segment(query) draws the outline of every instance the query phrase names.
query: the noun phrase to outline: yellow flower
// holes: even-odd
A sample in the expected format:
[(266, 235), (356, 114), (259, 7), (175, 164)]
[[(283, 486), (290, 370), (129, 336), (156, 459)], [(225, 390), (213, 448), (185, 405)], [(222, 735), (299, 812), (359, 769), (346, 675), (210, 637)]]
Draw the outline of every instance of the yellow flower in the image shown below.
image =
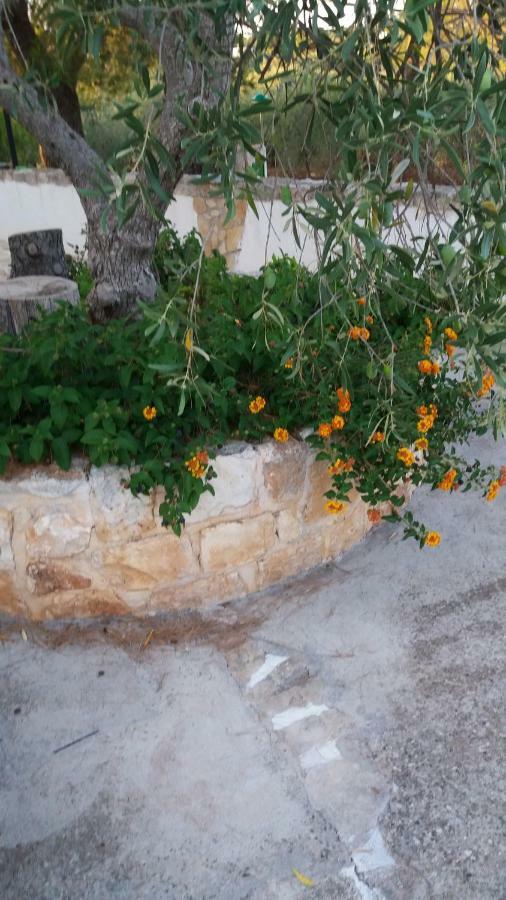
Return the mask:
[(338, 398), (338, 408), (340, 413), (344, 413), (348, 412), (351, 408), (351, 402), (350, 395), (348, 390), (341, 387), (336, 390)]
[(289, 434), (286, 428), (281, 427), (277, 427), (274, 431), (273, 435), (275, 440), (278, 442), (287, 442), (289, 438)]
[(385, 437), (384, 433), (380, 431), (377, 431), (371, 436), (370, 441), (372, 443), (380, 443), (384, 441)]
[(153, 405), (147, 405), (143, 410), (143, 415), (146, 420), (149, 421), (153, 420), (157, 415), (157, 408)]
[(425, 415), (427, 416), (422, 416), (419, 420), (417, 424), (417, 429), (420, 433), (424, 434), (428, 432), (432, 428), (434, 424), (434, 419), (432, 415)]
[(424, 337), (423, 347), (423, 351), (425, 355), (428, 355), (430, 352), (432, 344), (432, 339), (429, 334)]
[(436, 531), (429, 531), (426, 535), (424, 541), (424, 545), (431, 547), (435, 547), (439, 545), (441, 541), (441, 535)]
[(249, 403), (249, 411), (253, 414), (257, 414), (262, 411), (266, 404), (266, 400), (261, 396), (257, 396), (256, 398)]
[(501, 488), (500, 481), (498, 480), (494, 480), (490, 483), (486, 498), (489, 503), (494, 500), (499, 492)]
[(432, 362), (428, 359), (423, 359), (418, 362), (418, 368), (421, 374), (428, 375), (432, 373)]
[(333, 430), (342, 430), (345, 425), (345, 419), (340, 415), (335, 415), (332, 419), (331, 425)]
[(450, 327), (448, 327), (444, 329), (444, 333), (448, 340), (453, 341), (457, 341), (458, 337), (457, 333)]
[(318, 427), (318, 433), (320, 437), (326, 438), (330, 436), (332, 432), (332, 425), (329, 423), (321, 423)]
[(420, 438), (415, 441), (415, 446), (417, 450), (423, 451), (427, 451), (429, 448), (429, 443), (427, 439), (425, 438)]
[(340, 501), (331, 500), (327, 500), (325, 504), (325, 509), (326, 507), (327, 512), (334, 515), (340, 513), (344, 508), (344, 503)]
[(294, 364), (293, 358), (288, 358), (284, 364), (284, 368), (287, 369), (292, 369)]
[(415, 458), (414, 454), (408, 447), (403, 447), (398, 450), (397, 454), (397, 458), (404, 463), (406, 467), (410, 467), (415, 463)]
[(433, 327), (431, 319), (429, 317), (425, 317), (424, 319), (424, 323), (426, 327), (428, 335), (432, 333)]

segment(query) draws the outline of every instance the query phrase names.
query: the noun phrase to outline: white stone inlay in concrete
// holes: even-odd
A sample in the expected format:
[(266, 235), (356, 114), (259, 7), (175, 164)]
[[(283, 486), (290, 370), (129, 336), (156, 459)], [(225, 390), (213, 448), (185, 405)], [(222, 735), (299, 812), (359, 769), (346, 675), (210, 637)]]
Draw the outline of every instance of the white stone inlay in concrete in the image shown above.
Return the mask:
[(251, 676), (246, 686), (246, 690), (250, 690), (265, 679), (281, 664), (288, 659), (288, 657), (271, 654), (267, 654), (264, 662)]
[(395, 866), (395, 862), (386, 848), (380, 831), (376, 827), (370, 834), (368, 839), (365, 844), (353, 850), (352, 857), (358, 871), (365, 872), (380, 868), (386, 868)]
[(321, 705), (309, 704), (304, 707), (291, 707), (273, 716), (272, 719), (273, 729), (276, 731), (286, 728), (297, 722), (313, 716), (319, 716), (330, 708), (325, 705)]
[(340, 760), (342, 757), (335, 740), (331, 740), (321, 745), (313, 747), (300, 755), (300, 761), (303, 768), (307, 770), (324, 765), (334, 760)]

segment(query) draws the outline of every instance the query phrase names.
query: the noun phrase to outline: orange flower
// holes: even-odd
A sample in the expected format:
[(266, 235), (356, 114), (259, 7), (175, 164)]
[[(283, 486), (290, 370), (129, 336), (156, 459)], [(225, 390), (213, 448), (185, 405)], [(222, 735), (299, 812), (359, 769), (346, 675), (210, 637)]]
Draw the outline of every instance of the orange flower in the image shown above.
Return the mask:
[(275, 440), (278, 442), (287, 442), (289, 438), (289, 434), (286, 428), (281, 427), (277, 427), (274, 431), (273, 435)]
[(380, 521), (382, 517), (380, 511), (376, 509), (368, 509), (367, 514), (367, 516), (369, 520), (372, 524), (376, 524)]
[(429, 443), (427, 439), (425, 438), (420, 438), (415, 441), (415, 446), (417, 450), (424, 451), (428, 451), (429, 447)]
[(340, 513), (344, 508), (344, 503), (340, 501), (330, 500), (326, 500), (325, 507), (328, 513), (334, 515)]
[(157, 408), (153, 405), (147, 405), (143, 410), (143, 414), (144, 418), (148, 421), (152, 421), (157, 415)]
[(437, 406), (433, 403), (429, 404), (429, 414), (434, 418), (432, 419), (436, 419), (438, 415), (438, 410)]
[(340, 415), (335, 415), (332, 419), (331, 425), (333, 430), (342, 430), (345, 425), (345, 419)]
[(318, 427), (318, 433), (320, 437), (326, 438), (331, 435), (333, 429), (332, 424), (328, 423), (321, 423)]
[(416, 412), (418, 416), (426, 416), (428, 413), (428, 409), (426, 405), (422, 405), (416, 408)]
[(287, 369), (292, 369), (294, 364), (293, 358), (289, 358), (285, 361), (284, 366), (284, 368)]
[(477, 391), (477, 397), (483, 397), (487, 395), (490, 391), (495, 383), (495, 378), (493, 374), (488, 370), (487, 373), (483, 376), (481, 388)]
[(371, 325), (374, 324), (374, 318), (373, 316), (369, 314), (366, 318), (366, 322)]
[(371, 436), (370, 441), (372, 443), (381, 443), (384, 441), (385, 437), (384, 433), (380, 431), (377, 431)]
[(432, 428), (434, 424), (434, 419), (432, 415), (425, 415), (427, 416), (422, 416), (419, 420), (417, 424), (417, 429), (420, 433), (424, 434), (428, 432)]
[(450, 359), (453, 355), (454, 355), (456, 347), (448, 342), (445, 346), (445, 351), (447, 354)]
[(424, 323), (426, 327), (428, 335), (432, 333), (433, 327), (431, 319), (429, 317), (425, 317), (424, 319)]
[(444, 333), (448, 340), (451, 341), (457, 341), (458, 337), (458, 336), (454, 329), (450, 327), (448, 327), (444, 329)]
[(205, 474), (208, 459), (206, 451), (202, 451), (195, 455), (190, 459), (185, 461), (185, 466), (193, 477), (197, 479), (202, 478)]
[(425, 355), (428, 355), (430, 352), (432, 344), (432, 340), (431, 336), (427, 334), (424, 338), (423, 347), (423, 351)]
[(423, 359), (418, 362), (418, 369), (422, 375), (430, 375), (432, 372), (432, 362), (428, 359)]
[(365, 341), (369, 340), (370, 334), (368, 328), (362, 328), (358, 326), (353, 326), (349, 328), (348, 336), (353, 340), (357, 340), (361, 339)]
[(257, 396), (256, 398), (249, 403), (249, 411), (253, 414), (257, 414), (261, 412), (264, 408), (266, 404), (266, 400), (261, 396)]
[(339, 458), (329, 465), (327, 470), (329, 475), (331, 476), (340, 474), (345, 468), (345, 464), (342, 459)]
[(426, 535), (424, 541), (424, 545), (431, 547), (435, 547), (439, 545), (441, 541), (441, 536), (438, 532), (434, 531), (429, 531)]
[(415, 463), (415, 458), (414, 454), (410, 449), (406, 447), (401, 447), (397, 452), (397, 459), (404, 463), (405, 467), (410, 467)]
[(366, 328), (361, 328), (360, 331), (360, 336), (362, 340), (367, 341), (369, 340), (370, 334), (369, 330)]
[(439, 363), (435, 362), (434, 361), (431, 365), (431, 374), (434, 375), (438, 375), (440, 372), (440, 367)]
[(501, 489), (501, 485), (499, 480), (494, 480), (490, 483), (486, 497), (487, 501), (490, 502), (494, 500)]
[(357, 300), (357, 304), (360, 306), (365, 306), (366, 302), (366, 298), (362, 296), (363, 297), (358, 298)]
[(499, 484), (501, 487), (506, 485), (506, 465), (502, 465), (504, 466), (501, 466), (500, 471)]
[(437, 486), (438, 489), (445, 491), (451, 491), (454, 486), (454, 482), (457, 476), (457, 469), (452, 468), (444, 475), (442, 480)]
[(338, 408), (340, 413), (344, 413), (348, 412), (351, 408), (351, 402), (350, 395), (348, 390), (341, 387), (336, 390), (338, 398)]

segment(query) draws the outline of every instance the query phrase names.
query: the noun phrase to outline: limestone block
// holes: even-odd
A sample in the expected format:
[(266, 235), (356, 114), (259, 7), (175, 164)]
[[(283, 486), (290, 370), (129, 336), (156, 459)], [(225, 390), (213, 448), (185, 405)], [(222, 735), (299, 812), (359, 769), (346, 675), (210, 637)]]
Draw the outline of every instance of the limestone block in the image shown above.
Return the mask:
[(226, 515), (237, 515), (237, 511), (241, 511), (241, 518), (249, 505), (254, 504), (257, 498), (258, 466), (258, 454), (255, 448), (247, 444), (238, 443), (229, 445), (234, 452), (226, 452), (218, 454), (212, 465), (217, 473), (217, 478), (211, 481), (216, 495), (207, 492), (203, 494), (196, 509), (186, 519), (188, 526), (200, 523), (206, 520)]
[(134, 496), (124, 482), (128, 480), (129, 474), (128, 470), (112, 466), (105, 466), (100, 468), (92, 467), (90, 472), (91, 506), (97, 537), (101, 540), (113, 543), (141, 537), (154, 528), (156, 524), (153, 513), (153, 497), (146, 495)]
[(184, 533), (180, 539), (164, 528), (164, 532), (141, 540), (105, 547), (93, 554), (93, 563), (111, 585), (116, 588), (133, 591), (144, 590), (192, 576), (198, 573), (198, 562), (194, 555), (190, 541)]
[(14, 561), (12, 545), (13, 519), (12, 513), (8, 509), (0, 508), (0, 569), (10, 569), (14, 568)]
[(325, 508), (326, 499), (324, 493), (332, 488), (332, 481), (331, 477), (328, 473), (328, 463), (325, 461), (316, 461), (312, 460), (309, 465), (307, 478), (305, 504), (303, 514), (304, 521), (308, 524), (329, 518)]
[(269, 549), (274, 546), (277, 540), (275, 532), (275, 520), (271, 514), (267, 513), (255, 517), (242, 520), (220, 523), (204, 529), (201, 533), (201, 564), (204, 572), (225, 571), (255, 560), (266, 554)]
[(53, 504), (33, 510), (26, 529), (26, 550), (28, 559), (71, 557), (84, 551), (88, 547), (91, 537), (92, 521), (89, 503), (76, 500), (70, 504)]
[(326, 538), (325, 534), (319, 531), (306, 533), (300, 540), (287, 545), (280, 545), (259, 561), (259, 587), (264, 588), (305, 571), (320, 564), (325, 559), (325, 552)]
[(20, 617), (26, 615), (26, 608), (22, 598), (21, 592), (17, 588), (12, 576), (8, 572), (0, 571), (0, 610), (2, 614), (14, 617)]
[(307, 469), (311, 458), (309, 449), (306, 445), (291, 439), (288, 443), (282, 445), (270, 442), (259, 447), (261, 461), (263, 465), (263, 478), (260, 489), (260, 497), (262, 508), (267, 509), (278, 509), (286, 507), (291, 500), (301, 500), (303, 494)]
[(280, 511), (276, 518), (276, 530), (281, 544), (287, 544), (300, 538), (302, 531), (302, 520), (297, 506), (294, 502), (291, 507)]
[(321, 525), (325, 538), (324, 558), (329, 559), (336, 558), (362, 539), (372, 526), (367, 517), (367, 506), (354, 489), (350, 494), (350, 501), (342, 512), (334, 516), (326, 514), (326, 521)]
[[(25, 499), (18, 496), (23, 493), (34, 497), (55, 498), (64, 497), (79, 492), (79, 496), (85, 497), (89, 490), (84, 469), (84, 460), (77, 459), (73, 461), (72, 470), (64, 471), (55, 465), (39, 466), (23, 466), (19, 464), (10, 464), (7, 470), (6, 477), (2, 478), (0, 490), (2, 497), (8, 498), (10, 507), (17, 504), (21, 505), (25, 503)], [(13, 500), (10, 499), (13, 494)]]
[(260, 585), (258, 569), (258, 563), (246, 565), (228, 573), (219, 573), (198, 579), (194, 579), (162, 588), (153, 591), (150, 601), (150, 608), (153, 612), (158, 610), (171, 609), (204, 608), (246, 595), (258, 589)]
[(61, 590), (47, 595), (29, 594), (26, 599), (26, 603), (30, 617), (37, 621), (52, 619), (83, 618), (103, 616), (116, 616), (128, 614), (130, 610), (126, 603), (110, 589)]
[(28, 564), (26, 571), (28, 578), (28, 585), (31, 592), (40, 595), (45, 595), (54, 592), (73, 589), (77, 591), (91, 587), (91, 579), (79, 573), (62, 566), (43, 562), (33, 562)]

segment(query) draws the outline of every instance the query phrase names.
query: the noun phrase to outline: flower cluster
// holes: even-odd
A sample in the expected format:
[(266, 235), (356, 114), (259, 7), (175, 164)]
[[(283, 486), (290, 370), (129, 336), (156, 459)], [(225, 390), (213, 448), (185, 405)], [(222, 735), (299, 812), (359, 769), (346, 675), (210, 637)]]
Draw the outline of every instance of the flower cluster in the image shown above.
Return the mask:
[(351, 407), (351, 400), (350, 395), (348, 390), (343, 388), (344, 387), (339, 387), (336, 392), (338, 399), (338, 407), (339, 413), (346, 413), (350, 411)]
[(352, 326), (349, 330), (348, 335), (353, 340), (359, 340), (368, 341), (370, 337), (370, 332), (367, 328), (363, 327), (356, 326)]
[(334, 515), (340, 513), (344, 508), (344, 503), (340, 501), (333, 500), (331, 499), (326, 502), (325, 506), (328, 513)]
[(409, 448), (405, 447), (401, 447), (397, 452), (396, 456), (405, 466), (409, 468), (413, 466), (415, 462), (415, 456), (413, 452)]
[(207, 466), (209, 462), (209, 458), (206, 451), (200, 451), (184, 463), (187, 469), (194, 478), (199, 479), (205, 475)]
[(482, 398), (488, 395), (492, 389), (495, 383), (495, 378), (493, 374), (488, 370), (482, 378), (482, 385), (477, 392), (477, 397)]
[(496, 479), (491, 482), (488, 489), (486, 496), (487, 501), (490, 502), (494, 500), (501, 489), (501, 485), (500, 480)]
[(425, 536), (424, 541), (424, 545), (431, 547), (435, 547), (439, 545), (441, 541), (441, 535), (436, 531), (428, 531)]
[(277, 427), (273, 433), (274, 439), (278, 442), (283, 443), (288, 441), (289, 437), (289, 433), (287, 429), (282, 427)]
[(249, 411), (253, 414), (258, 414), (263, 410), (266, 405), (266, 400), (261, 396), (256, 396), (249, 404)]
[(448, 492), (453, 490), (455, 486), (455, 481), (457, 477), (457, 470), (454, 468), (452, 468), (446, 472), (441, 481), (437, 484), (437, 488), (444, 491)]

